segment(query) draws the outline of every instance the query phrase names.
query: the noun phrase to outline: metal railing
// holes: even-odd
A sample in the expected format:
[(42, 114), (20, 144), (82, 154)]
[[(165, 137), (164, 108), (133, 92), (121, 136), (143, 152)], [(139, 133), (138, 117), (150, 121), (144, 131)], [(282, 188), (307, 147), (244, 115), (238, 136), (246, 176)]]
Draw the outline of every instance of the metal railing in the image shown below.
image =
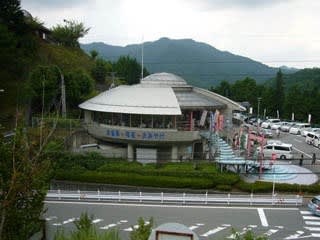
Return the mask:
[(245, 195), (225, 194), (212, 194), (204, 193), (206, 194), (178, 193), (166, 193), (162, 192), (156, 193), (134, 192), (125, 192), (117, 191), (119, 192), (93, 191), (81, 191), (79, 190), (75, 191), (49, 190), (45, 199), (49, 201), (55, 200), (92, 201), (137, 203), (170, 204), (181, 204), (204, 205), (247, 205), (251, 206), (256, 205), (290, 206), (301, 206), (303, 203), (303, 197), (299, 195), (259, 195), (249, 194)]

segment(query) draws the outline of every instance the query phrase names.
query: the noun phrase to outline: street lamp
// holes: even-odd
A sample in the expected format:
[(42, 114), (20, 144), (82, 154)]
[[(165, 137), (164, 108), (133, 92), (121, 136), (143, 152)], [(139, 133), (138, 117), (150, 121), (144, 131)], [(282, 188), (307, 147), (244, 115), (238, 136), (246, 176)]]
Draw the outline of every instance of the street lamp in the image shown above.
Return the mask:
[(259, 125), (259, 121), (260, 107), (260, 103), (262, 98), (260, 97), (256, 98), (258, 99), (258, 108), (257, 113), (258, 123)]

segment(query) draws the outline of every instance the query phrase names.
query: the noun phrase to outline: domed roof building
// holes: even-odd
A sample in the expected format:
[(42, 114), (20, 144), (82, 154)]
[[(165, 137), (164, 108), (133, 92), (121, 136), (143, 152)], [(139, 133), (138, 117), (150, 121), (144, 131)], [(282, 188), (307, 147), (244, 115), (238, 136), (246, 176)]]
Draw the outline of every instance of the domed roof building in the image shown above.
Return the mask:
[(231, 123), (233, 111), (241, 111), (246, 110), (241, 105), (229, 99), (207, 90), (188, 85), (184, 79), (176, 75), (169, 73), (156, 73), (143, 78), (139, 84), (129, 86), (122, 85), (106, 91), (90, 99), (79, 105), (80, 108), (84, 110), (85, 122), (89, 134), (95, 138), (107, 143), (116, 143), (127, 146), (127, 159), (137, 159), (141, 161), (173, 160), (173, 161), (184, 158), (202, 158), (205, 141), (200, 135), (200, 131), (208, 131), (209, 125), (209, 112), (219, 110), (224, 117), (224, 121)]

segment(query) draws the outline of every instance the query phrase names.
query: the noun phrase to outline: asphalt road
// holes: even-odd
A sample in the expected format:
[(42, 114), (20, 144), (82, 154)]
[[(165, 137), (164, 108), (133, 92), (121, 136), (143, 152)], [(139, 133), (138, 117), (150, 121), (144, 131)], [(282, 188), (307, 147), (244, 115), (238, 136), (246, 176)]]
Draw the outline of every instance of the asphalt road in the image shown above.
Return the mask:
[(190, 206), (144, 205), (128, 204), (106, 203), (91, 203), (77, 202), (73, 203), (61, 202), (46, 202), (47, 211), (45, 217), (47, 220), (47, 230), (49, 239), (53, 239), (54, 234), (58, 228), (62, 228), (67, 232), (74, 229), (73, 219), (79, 217), (82, 211), (94, 215), (94, 221), (98, 229), (102, 231), (117, 228), (122, 239), (128, 239), (133, 226), (137, 224), (137, 218), (142, 217), (146, 220), (153, 216), (155, 223), (155, 227), (163, 223), (174, 222), (181, 223), (193, 230), (202, 239), (232, 239), (231, 229), (236, 229), (240, 234), (249, 229), (260, 235), (264, 235), (272, 239), (320, 239), (320, 217), (313, 216), (308, 212), (306, 208), (286, 208), (240, 207)]

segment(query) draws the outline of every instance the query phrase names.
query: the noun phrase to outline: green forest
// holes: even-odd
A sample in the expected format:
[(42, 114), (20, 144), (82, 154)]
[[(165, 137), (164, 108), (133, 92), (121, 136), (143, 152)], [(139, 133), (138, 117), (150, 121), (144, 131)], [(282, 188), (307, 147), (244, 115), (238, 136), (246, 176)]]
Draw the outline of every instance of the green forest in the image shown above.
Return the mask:
[(312, 123), (316, 124), (320, 124), (320, 88), (320, 68), (314, 68), (312, 69), (304, 69), (292, 74), (284, 74), (279, 70), (276, 77), (262, 84), (258, 84), (255, 79), (247, 78), (239, 80), (232, 84), (227, 81), (222, 81), (217, 87), (211, 87), (210, 90), (239, 102), (248, 101), (253, 109), (254, 115), (257, 115), (258, 103), (258, 99), (260, 99), (260, 116), (264, 116), (264, 109), (267, 117), (277, 117), (277, 111), (278, 109), (280, 118), (285, 119), (291, 119), (292, 113), (296, 114), (294, 119), (306, 122), (308, 118), (308, 114), (312, 114)]
[[(64, 20), (62, 24), (58, 24), (50, 29), (46, 28), (41, 20), (26, 11), (21, 9), (20, 1), (8, 1), (2, 1), (0, 16), (0, 77), (1, 81), (0, 88), (0, 105), (2, 112), (0, 119), (0, 126), (11, 129), (16, 109), (24, 112), (28, 120), (32, 116), (41, 112), (47, 114), (59, 108), (61, 100), (61, 86), (62, 78), (65, 82), (67, 110), (68, 117), (79, 117), (78, 104), (87, 99), (97, 94), (99, 90), (107, 90), (112, 83), (119, 84), (133, 84), (140, 81), (141, 66), (135, 59), (128, 56), (122, 56), (116, 61), (112, 62), (104, 60), (100, 57), (97, 51), (93, 50), (88, 54), (80, 48), (79, 39), (86, 35), (91, 30), (82, 23), (71, 20)], [(143, 75), (148, 75), (146, 68)]]

